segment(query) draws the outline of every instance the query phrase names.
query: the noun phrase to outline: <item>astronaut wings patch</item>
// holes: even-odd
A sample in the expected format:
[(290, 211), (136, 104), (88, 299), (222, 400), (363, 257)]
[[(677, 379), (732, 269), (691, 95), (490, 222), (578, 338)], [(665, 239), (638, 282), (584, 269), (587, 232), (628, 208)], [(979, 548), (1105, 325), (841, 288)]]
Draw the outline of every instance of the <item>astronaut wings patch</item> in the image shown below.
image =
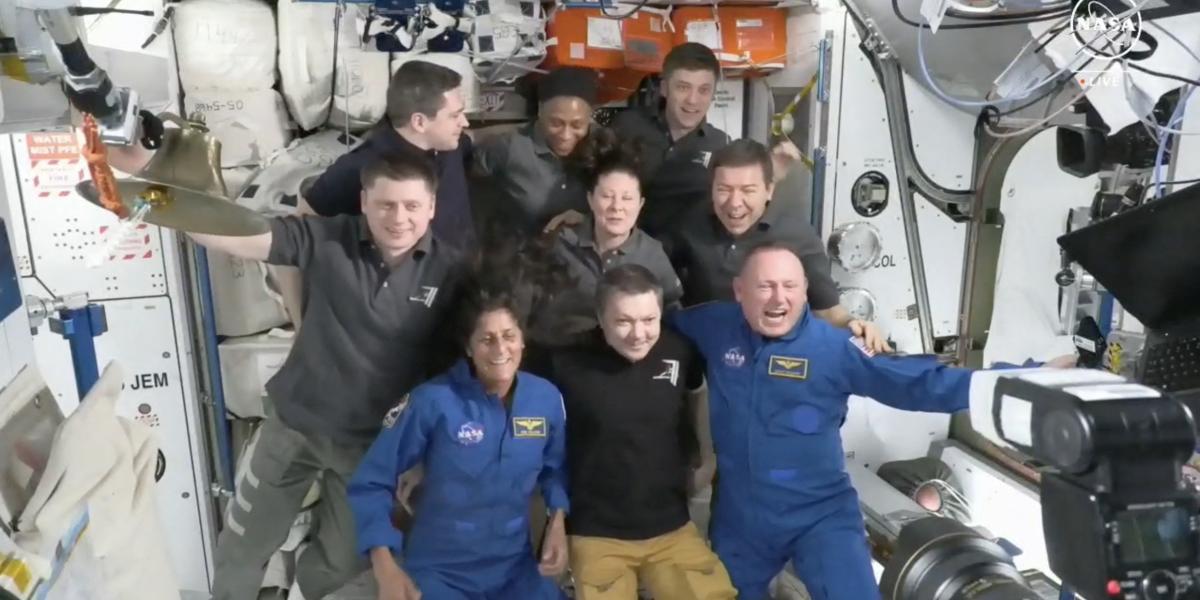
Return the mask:
[(875, 356), (875, 351), (868, 347), (863, 339), (853, 335), (849, 340), (852, 345), (860, 350), (865, 355), (869, 357)]
[(409, 396), (407, 393), (396, 405), (387, 412), (382, 422), (383, 428), (389, 428), (393, 427), (407, 406), (409, 400)]

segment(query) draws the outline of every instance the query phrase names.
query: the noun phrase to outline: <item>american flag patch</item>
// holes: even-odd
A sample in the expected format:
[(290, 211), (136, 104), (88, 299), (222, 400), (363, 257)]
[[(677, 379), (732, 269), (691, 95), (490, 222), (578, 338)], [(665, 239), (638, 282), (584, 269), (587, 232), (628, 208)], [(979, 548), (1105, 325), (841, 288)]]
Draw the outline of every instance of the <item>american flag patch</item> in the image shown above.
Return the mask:
[(869, 357), (873, 357), (876, 353), (866, 345), (863, 339), (855, 336), (855, 337), (848, 338), (852, 345), (858, 349), (864, 354)]

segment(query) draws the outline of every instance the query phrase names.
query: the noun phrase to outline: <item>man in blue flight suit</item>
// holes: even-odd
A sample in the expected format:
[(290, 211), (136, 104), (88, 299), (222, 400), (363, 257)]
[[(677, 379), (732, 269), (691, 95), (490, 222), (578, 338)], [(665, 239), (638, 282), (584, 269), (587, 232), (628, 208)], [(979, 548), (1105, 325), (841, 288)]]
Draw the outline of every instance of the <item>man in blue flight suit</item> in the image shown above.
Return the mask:
[(935, 360), (915, 357), (877, 357), (847, 330), (835, 327), (808, 314), (804, 266), (792, 250), (771, 242), (751, 250), (733, 284), (737, 302), (712, 302), (673, 314), (672, 325), (696, 344), (707, 363), (712, 434), (717, 457), (718, 480), (710, 531), (713, 547), (726, 566), (742, 600), (766, 599), (769, 582), (790, 558), (813, 600), (864, 600), (879, 598), (857, 496), (845, 471), (839, 428), (846, 416), (848, 395), (868, 396), (900, 409), (948, 413), (967, 409), (971, 370), (940, 366)]

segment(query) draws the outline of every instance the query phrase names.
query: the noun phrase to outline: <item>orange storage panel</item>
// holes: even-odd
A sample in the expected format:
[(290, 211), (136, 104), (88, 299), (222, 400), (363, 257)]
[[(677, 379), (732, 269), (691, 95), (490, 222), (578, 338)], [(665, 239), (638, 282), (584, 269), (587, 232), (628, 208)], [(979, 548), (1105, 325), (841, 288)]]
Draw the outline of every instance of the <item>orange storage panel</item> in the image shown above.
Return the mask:
[[(600, 9), (555, 7), (547, 27), (547, 37), (550, 42), (544, 65), (549, 68), (556, 66), (574, 66), (596, 69), (612, 69), (627, 68), (645, 72), (660, 72), (664, 58), (673, 45), (673, 36), (665, 13), (654, 9), (642, 9), (624, 19), (615, 19), (605, 16)], [(614, 13), (623, 14), (630, 9), (624, 7), (611, 9)]]
[(693, 41), (713, 48), (727, 74), (736, 74), (748, 71), (780, 69), (786, 66), (787, 54), (786, 14), (784, 10), (767, 7), (725, 6), (714, 7), (689, 6), (676, 8), (672, 15), (675, 45)]
[(555, 7), (547, 27), (548, 49), (544, 69), (559, 66), (574, 66), (595, 69), (617, 69), (625, 66), (624, 54), (621, 45), (620, 21), (603, 17), (599, 9), (569, 8)]
[(605, 70), (599, 72), (600, 84), (598, 94), (598, 104), (606, 104), (612, 102), (626, 101), (638, 88), (642, 80), (647, 76), (646, 72), (625, 68), (622, 69)]
[(621, 31), (624, 50), (624, 64), (626, 68), (647, 73), (658, 73), (662, 71), (664, 58), (674, 45), (671, 24), (664, 13), (654, 9), (643, 8), (621, 22)]

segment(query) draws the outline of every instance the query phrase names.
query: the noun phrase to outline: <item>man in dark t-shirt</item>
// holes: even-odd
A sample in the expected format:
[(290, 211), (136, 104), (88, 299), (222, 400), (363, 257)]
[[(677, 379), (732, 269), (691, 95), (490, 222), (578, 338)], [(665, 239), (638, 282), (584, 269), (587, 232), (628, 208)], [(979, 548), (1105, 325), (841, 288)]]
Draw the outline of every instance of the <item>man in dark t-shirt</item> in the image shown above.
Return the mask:
[(562, 392), (567, 415), (567, 442), (571, 511), (567, 519), (571, 566), (578, 600), (637, 597), (640, 576), (655, 598), (692, 598), (731, 599), (737, 597), (728, 574), (688, 516), (688, 492), (712, 475), (691, 456), (712, 456), (706, 410), (693, 391), (703, 387), (703, 366), (690, 344), (681, 337), (662, 328), (662, 288), (647, 268), (629, 263), (605, 272), (597, 288), (596, 303), (601, 328), (588, 343), (553, 356), (549, 375)]

